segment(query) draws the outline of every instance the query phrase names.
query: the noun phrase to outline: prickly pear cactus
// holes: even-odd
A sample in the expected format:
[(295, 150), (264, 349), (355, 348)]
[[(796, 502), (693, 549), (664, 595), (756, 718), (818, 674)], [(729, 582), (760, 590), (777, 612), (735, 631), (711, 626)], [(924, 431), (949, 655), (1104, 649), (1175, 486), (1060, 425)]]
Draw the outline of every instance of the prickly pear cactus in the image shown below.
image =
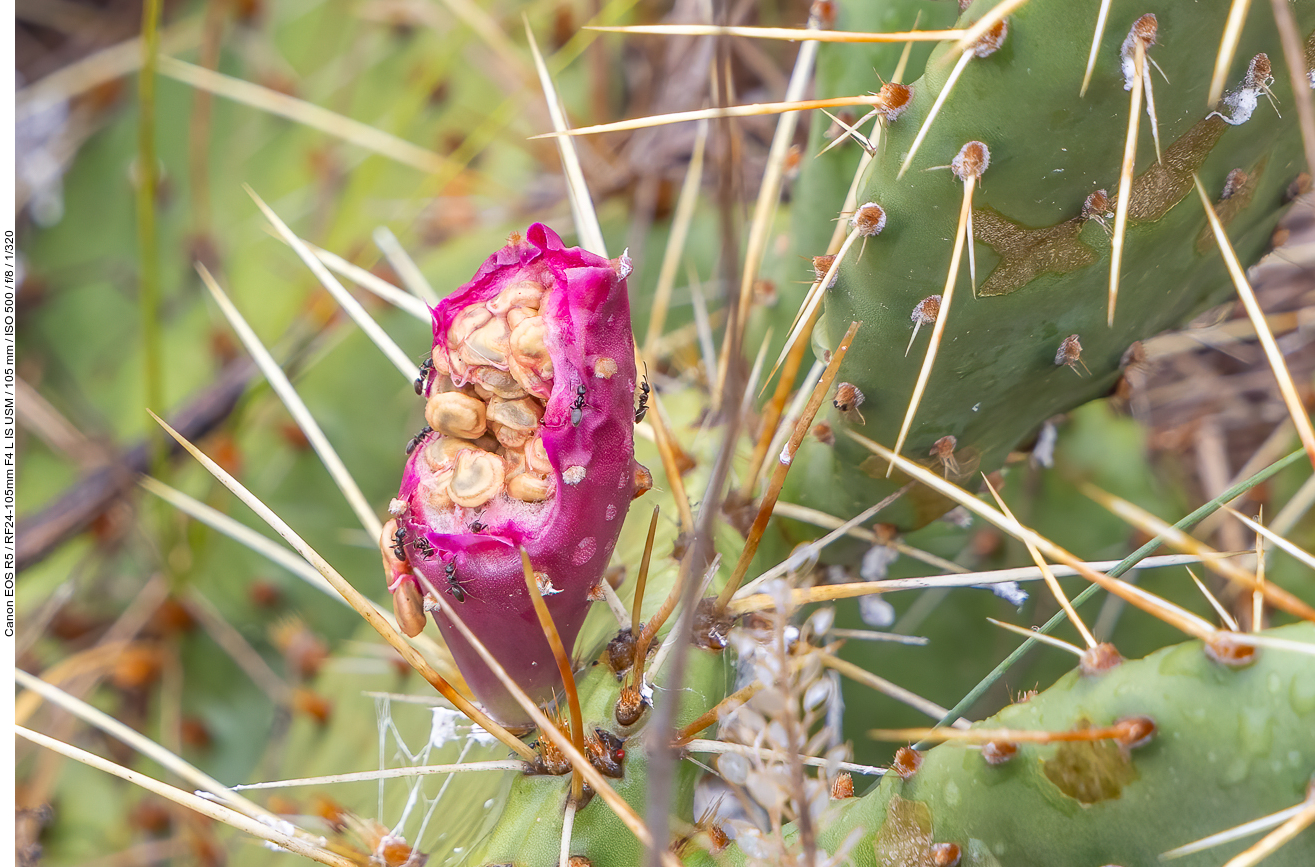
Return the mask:
[[(1059, 732), (1111, 727), (1113, 738), (1047, 744), (940, 745), (916, 760), (898, 764), (869, 795), (835, 802), (819, 821), (818, 847), (832, 853), (848, 838), (850, 863), (857, 865), (1070, 865), (1154, 865), (1162, 852), (1303, 801), (1315, 767), (1315, 671), (1305, 653), (1266, 648), (1252, 665), (1233, 669), (1208, 658), (1201, 642), (1187, 642), (1093, 676), (1073, 671), (1052, 687), (976, 725), (980, 728)], [(1265, 865), (1303, 865), (1315, 858), (1315, 841), (1307, 833), (1271, 855)], [(1183, 863), (1220, 863), (1255, 840), (1249, 837)], [(1309, 642), (1315, 631), (1309, 623), (1269, 631), (1270, 636)], [(745, 863), (744, 853), (731, 848), (718, 863)]]
[[(944, 290), (965, 184), (944, 167), (972, 140), (986, 144), (990, 158), (971, 199), (976, 285), (972, 285), (965, 251), (934, 365), (901, 453), (939, 468), (936, 443), (954, 436), (955, 464), (993, 470), (1048, 417), (1110, 392), (1131, 345), (1226, 299), (1233, 291), (1192, 182), (1199, 174), (1244, 264), (1264, 253), (1291, 186), (1304, 167), (1291, 90), (1269, 8), (1252, 5), (1218, 111), (1205, 104), (1212, 66), (1230, 4), (1161, 3), (1113, 6), (1088, 90), (1079, 95), (1099, 2), (1035, 2), (1012, 11), (1002, 29), (968, 61), (903, 176), (900, 166), (957, 63), (947, 46), (938, 47), (913, 87), (908, 109), (886, 127), (858, 202), (878, 202), (887, 217), (883, 232), (846, 256), (814, 339), (831, 346), (854, 319), (864, 324), (840, 376), (864, 393), (863, 422), (840, 415), (831, 421), (884, 443), (896, 442), (933, 330), (923, 326), (906, 357), (918, 304)], [(791, 477), (801, 496), (833, 514), (851, 515), (906, 482), (841, 435), (832, 446), (810, 440), (794, 460), (803, 462)], [(1144, 13), (1154, 13), (1155, 33), (1143, 39), (1156, 121), (1141, 113), (1114, 324), (1108, 325), (1112, 225), (1129, 117), (1129, 31)], [(800, 237), (817, 244), (819, 226), (828, 232), (847, 187), (847, 177), (822, 209), (814, 190), (792, 214)], [(921, 525), (949, 507), (944, 499), (914, 492), (883, 518), (907, 526)], [(874, 90), (866, 68), (860, 76), (820, 83), (818, 96)], [(1293, 5), (1304, 38), (1315, 21), (1312, 6)], [(995, 3), (976, 2), (964, 13), (961, 27), (981, 18)], [(1268, 53), (1275, 74), (1261, 77), (1253, 60)], [(824, 52), (864, 51), (837, 44)], [(1158, 125), (1159, 157), (1151, 135)]]
[(495, 719), (519, 727), (529, 720), (444, 612), (450, 605), (531, 696), (544, 701), (561, 685), (549, 643), (541, 631), (525, 584), (520, 551), (528, 553), (538, 585), (566, 648), (573, 646), (590, 604), (589, 593), (603, 577), (630, 501), (648, 474), (634, 460), (633, 436), (636, 371), (631, 346), (626, 257), (611, 262), (576, 248), (565, 248), (557, 234), (537, 223), (488, 259), (472, 279), (433, 309), (434, 349), (415, 386), (426, 399), (426, 426), (412, 443), (402, 485), (381, 538), (382, 556), (400, 625), (413, 636), (425, 628), (425, 612), (431, 610), (467, 681)]

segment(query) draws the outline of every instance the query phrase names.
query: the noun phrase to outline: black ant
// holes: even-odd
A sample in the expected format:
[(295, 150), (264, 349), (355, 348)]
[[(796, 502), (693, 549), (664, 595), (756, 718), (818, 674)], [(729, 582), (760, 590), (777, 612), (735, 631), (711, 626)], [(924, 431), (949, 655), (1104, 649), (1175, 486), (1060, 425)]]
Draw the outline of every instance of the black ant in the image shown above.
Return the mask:
[(586, 387), (583, 383), (577, 386), (575, 400), (571, 408), (571, 425), (577, 428), (583, 416), (583, 409), (585, 405)]
[(409, 457), (414, 451), (427, 436), (428, 434), (433, 432), (433, 428), (426, 424), (409, 442), (406, 447), (405, 454)]
[(429, 375), (434, 366), (432, 357), (426, 359), (420, 366), (418, 376), (413, 383), (416, 395), (421, 395), (423, 392), (427, 383)]
[(642, 378), (640, 385), (640, 394), (638, 406), (635, 413), (635, 423), (638, 424), (644, 419), (648, 409), (648, 405), (651, 389), (647, 377), (646, 364), (645, 367), (645, 373)]
[(469, 528), (472, 533), (480, 533), (487, 529), (487, 525), (477, 519), (469, 524)]
[(432, 559), (435, 551), (431, 543), (425, 537), (418, 537), (413, 544), (415, 548), (425, 560)]
[(445, 577), (447, 581), (454, 600), (459, 603), (463, 603), (466, 598), (466, 593), (464, 589), (460, 584), (456, 576), (456, 572), (455, 557), (445, 564)]
[(400, 561), (405, 562), (406, 558), (405, 546), (406, 528), (399, 526), (394, 535), (394, 544), (392, 549), (395, 557)]

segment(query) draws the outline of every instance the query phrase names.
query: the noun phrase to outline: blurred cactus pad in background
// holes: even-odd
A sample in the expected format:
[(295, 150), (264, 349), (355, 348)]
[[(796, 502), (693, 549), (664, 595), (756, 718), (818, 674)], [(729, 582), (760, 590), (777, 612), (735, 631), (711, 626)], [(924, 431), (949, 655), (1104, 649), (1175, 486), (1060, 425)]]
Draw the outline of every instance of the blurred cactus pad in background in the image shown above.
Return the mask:
[(1315, 342), (1315, 218), (1315, 3), (1308, 0), (812, 0), (747, 3), (628, 0), (22, 0), (17, 4), (18, 416), (17, 863), (86, 864), (585, 865), (1307, 865), (1315, 862)]

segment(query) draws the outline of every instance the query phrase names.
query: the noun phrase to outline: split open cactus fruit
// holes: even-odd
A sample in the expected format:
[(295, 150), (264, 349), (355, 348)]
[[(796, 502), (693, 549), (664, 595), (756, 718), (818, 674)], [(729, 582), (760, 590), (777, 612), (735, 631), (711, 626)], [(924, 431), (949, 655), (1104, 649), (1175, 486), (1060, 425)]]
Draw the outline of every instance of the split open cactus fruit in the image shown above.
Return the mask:
[(412, 442), (402, 484), (381, 538), (381, 551), (399, 622), (408, 634), (419, 634), (431, 612), (469, 685), (494, 718), (516, 727), (529, 719), (449, 619), (450, 606), (531, 698), (545, 701), (561, 683), (550, 647), (537, 621), (524, 577), (520, 549), (528, 554), (536, 580), (565, 646), (571, 648), (609, 561), (630, 502), (649, 475), (634, 460), (633, 436), (636, 377), (626, 283), (629, 259), (608, 260), (577, 248), (567, 248), (553, 231), (537, 223), (490, 257), (470, 280), (432, 309), (434, 345), (416, 385), (426, 400), (426, 429)]

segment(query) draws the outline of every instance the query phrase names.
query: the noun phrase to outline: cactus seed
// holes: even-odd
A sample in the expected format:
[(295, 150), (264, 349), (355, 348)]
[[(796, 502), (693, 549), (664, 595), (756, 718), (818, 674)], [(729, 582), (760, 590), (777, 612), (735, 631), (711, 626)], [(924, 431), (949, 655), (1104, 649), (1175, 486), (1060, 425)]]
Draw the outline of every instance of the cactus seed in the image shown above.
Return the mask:
[(472, 440), (482, 435), (486, 428), (486, 405), (476, 397), (460, 392), (448, 392), (432, 395), (427, 402), (425, 412), (427, 424), (434, 430), (448, 436)]
[(459, 453), (449, 487), (452, 500), (458, 505), (470, 508), (475, 508), (487, 502), (503, 488), (505, 468), (502, 459), (491, 453), (467, 448)]

